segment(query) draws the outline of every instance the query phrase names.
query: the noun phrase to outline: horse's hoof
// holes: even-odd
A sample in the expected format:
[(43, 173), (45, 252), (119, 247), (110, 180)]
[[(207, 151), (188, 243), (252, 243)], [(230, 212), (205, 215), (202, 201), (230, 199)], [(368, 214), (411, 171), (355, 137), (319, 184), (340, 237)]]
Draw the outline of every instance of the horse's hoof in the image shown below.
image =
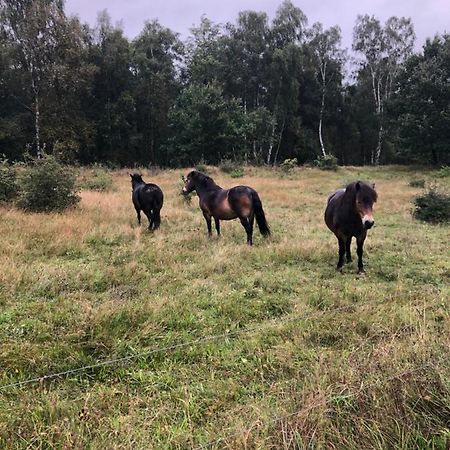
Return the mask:
[(338, 272), (342, 274), (343, 274), (343, 267), (337, 267), (336, 270), (336, 272)]
[(347, 259), (346, 264), (348, 264), (352, 263), (352, 259)]
[(357, 275), (365, 276), (366, 274), (367, 273), (363, 270), (365, 269), (360, 269), (357, 271)]

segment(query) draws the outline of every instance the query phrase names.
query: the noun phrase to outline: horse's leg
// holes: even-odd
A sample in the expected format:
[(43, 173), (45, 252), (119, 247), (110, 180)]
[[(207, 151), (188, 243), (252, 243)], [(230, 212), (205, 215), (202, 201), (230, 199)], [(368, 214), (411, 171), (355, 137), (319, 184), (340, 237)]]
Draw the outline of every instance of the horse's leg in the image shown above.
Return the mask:
[(211, 216), (204, 212), (203, 213), (203, 214), (207, 224), (208, 234), (209, 237), (211, 237), (212, 233)]
[(153, 208), (152, 215), (153, 229), (155, 230), (159, 228), (161, 223), (160, 210), (156, 208), (154, 210)]
[(348, 239), (347, 237), (346, 246), (346, 257), (347, 263), (351, 263), (352, 262), (351, 251), (351, 242), (352, 238), (351, 235)]
[(151, 211), (147, 212), (146, 211), (146, 215), (148, 219), (149, 223), (148, 230), (152, 230), (154, 220), (153, 219), (153, 212)]
[(218, 237), (219, 235), (220, 237), (220, 220), (218, 218), (214, 217), (215, 225)]
[(136, 209), (138, 223), (140, 227), (141, 224), (141, 211), (140, 209)]
[(253, 233), (254, 221), (255, 217), (253, 213), (248, 217), (249, 230), (248, 233), (250, 237), (250, 243), (248, 244), (252, 245), (252, 237)]
[(336, 269), (337, 270), (341, 271), (342, 267), (344, 263), (345, 249), (345, 240), (341, 238), (338, 238), (339, 248), (339, 258)]
[(251, 246), (252, 244), (252, 233), (250, 225), (248, 218), (244, 217), (240, 217), (241, 224), (242, 224), (246, 232), (247, 236), (247, 244)]
[(363, 258), (362, 260), (363, 254), (363, 247), (366, 236), (366, 232), (364, 232), (356, 238), (357, 242), (357, 246), (358, 264), (358, 274), (360, 273), (364, 273)]

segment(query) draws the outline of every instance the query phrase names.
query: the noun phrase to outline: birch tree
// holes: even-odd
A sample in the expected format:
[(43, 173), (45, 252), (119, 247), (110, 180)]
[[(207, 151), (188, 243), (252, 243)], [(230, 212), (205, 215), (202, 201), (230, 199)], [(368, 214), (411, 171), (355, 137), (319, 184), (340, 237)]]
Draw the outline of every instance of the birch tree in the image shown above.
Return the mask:
[(354, 29), (353, 48), (361, 57), (360, 63), (362, 68), (367, 68), (370, 74), (373, 99), (378, 125), (378, 137), (376, 147), (371, 150), (371, 164), (379, 164), (385, 132), (384, 125), (384, 114), (385, 104), (391, 95), (393, 82), (401, 65), (412, 52), (415, 36), (411, 19), (391, 17), (383, 27), (378, 19), (373, 16), (358, 16)]
[(321, 100), (319, 114), (318, 134), (322, 155), (326, 156), (326, 151), (323, 138), (323, 122), (328, 84), (332, 81), (336, 71), (340, 71), (344, 57), (344, 51), (340, 48), (341, 40), (341, 29), (337, 26), (332, 27), (324, 31), (321, 23), (315, 23), (312, 27), (310, 34), (310, 44), (314, 56), (314, 60), (317, 70), (319, 81), (321, 88)]
[(29, 75), (29, 80), (33, 102), (33, 106), (29, 108), (34, 114), (34, 144), (38, 157), (42, 156), (41, 129), (41, 91), (52, 64), (58, 42), (58, 26), (65, 19), (62, 0), (50, 0), (46, 1), (34, 0), (0, 0), (0, 8), (4, 29), (11, 40), (17, 47), (21, 56), (21, 63)]

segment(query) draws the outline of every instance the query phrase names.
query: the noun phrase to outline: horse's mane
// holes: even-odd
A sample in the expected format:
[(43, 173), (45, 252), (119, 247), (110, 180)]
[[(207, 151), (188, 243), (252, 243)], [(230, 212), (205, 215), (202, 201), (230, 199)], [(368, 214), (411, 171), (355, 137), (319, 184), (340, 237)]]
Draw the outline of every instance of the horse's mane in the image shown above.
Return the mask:
[(205, 174), (201, 172), (194, 170), (188, 175), (195, 179), (199, 182), (203, 184), (206, 188), (210, 189), (211, 188), (217, 188), (221, 189), (221, 187), (216, 184), (212, 178)]

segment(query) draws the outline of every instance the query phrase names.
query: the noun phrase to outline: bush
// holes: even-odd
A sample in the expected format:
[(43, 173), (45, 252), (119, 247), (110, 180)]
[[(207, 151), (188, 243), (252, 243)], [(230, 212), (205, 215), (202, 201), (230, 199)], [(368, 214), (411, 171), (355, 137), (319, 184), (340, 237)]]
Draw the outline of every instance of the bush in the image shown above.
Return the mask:
[(113, 184), (113, 180), (111, 174), (105, 169), (100, 166), (95, 165), (92, 169), (84, 171), (82, 175), (78, 180), (78, 188), (85, 190), (90, 190), (103, 192), (111, 189)]
[(208, 169), (207, 165), (202, 162), (199, 162), (195, 167), (196, 170), (203, 173), (207, 174), (208, 173)]
[(77, 142), (70, 139), (66, 141), (59, 141), (55, 142), (53, 149), (53, 154), (57, 159), (60, 162), (64, 164), (75, 164), (79, 150), (79, 146)]
[(286, 173), (288, 173), (292, 171), (298, 165), (298, 161), (297, 158), (294, 158), (290, 159), (285, 159), (280, 165), (281, 170)]
[(244, 176), (244, 170), (241, 168), (237, 168), (230, 173), (230, 177), (235, 178), (239, 178)]
[(230, 174), (237, 169), (239, 169), (240, 168), (238, 164), (235, 162), (229, 159), (225, 159), (219, 163), (219, 169), (223, 172), (229, 174)]
[(442, 166), (440, 170), (437, 172), (436, 176), (440, 178), (450, 177), (450, 166)]
[(181, 197), (183, 202), (187, 205), (190, 206), (192, 202), (192, 198), (195, 197), (196, 193), (192, 192), (188, 194), (183, 194), (182, 190), (186, 183), (186, 179), (184, 175), (180, 176), (179, 188), (178, 192)]
[(16, 180), (16, 172), (14, 167), (9, 165), (6, 160), (0, 160), (0, 202), (8, 202), (12, 201), (16, 197), (18, 192), (18, 188)]
[(25, 210), (34, 212), (57, 211), (61, 211), (76, 204), (80, 198), (76, 195), (75, 188), (76, 176), (73, 170), (60, 164), (53, 156), (46, 155), (43, 159), (34, 160), (24, 173), (19, 179), (20, 193), (18, 200), (18, 206)]
[(416, 197), (414, 201), (415, 207), (413, 214), (415, 218), (428, 222), (435, 223), (446, 223), (450, 221), (450, 194), (438, 189), (436, 186), (432, 186), (424, 193)]
[(336, 157), (333, 155), (329, 154), (324, 156), (323, 155), (319, 156), (315, 161), (315, 166), (323, 170), (337, 170), (338, 166), (338, 161)]
[(418, 188), (424, 188), (425, 186), (425, 180), (423, 179), (411, 179), (409, 183), (410, 188), (411, 187)]

